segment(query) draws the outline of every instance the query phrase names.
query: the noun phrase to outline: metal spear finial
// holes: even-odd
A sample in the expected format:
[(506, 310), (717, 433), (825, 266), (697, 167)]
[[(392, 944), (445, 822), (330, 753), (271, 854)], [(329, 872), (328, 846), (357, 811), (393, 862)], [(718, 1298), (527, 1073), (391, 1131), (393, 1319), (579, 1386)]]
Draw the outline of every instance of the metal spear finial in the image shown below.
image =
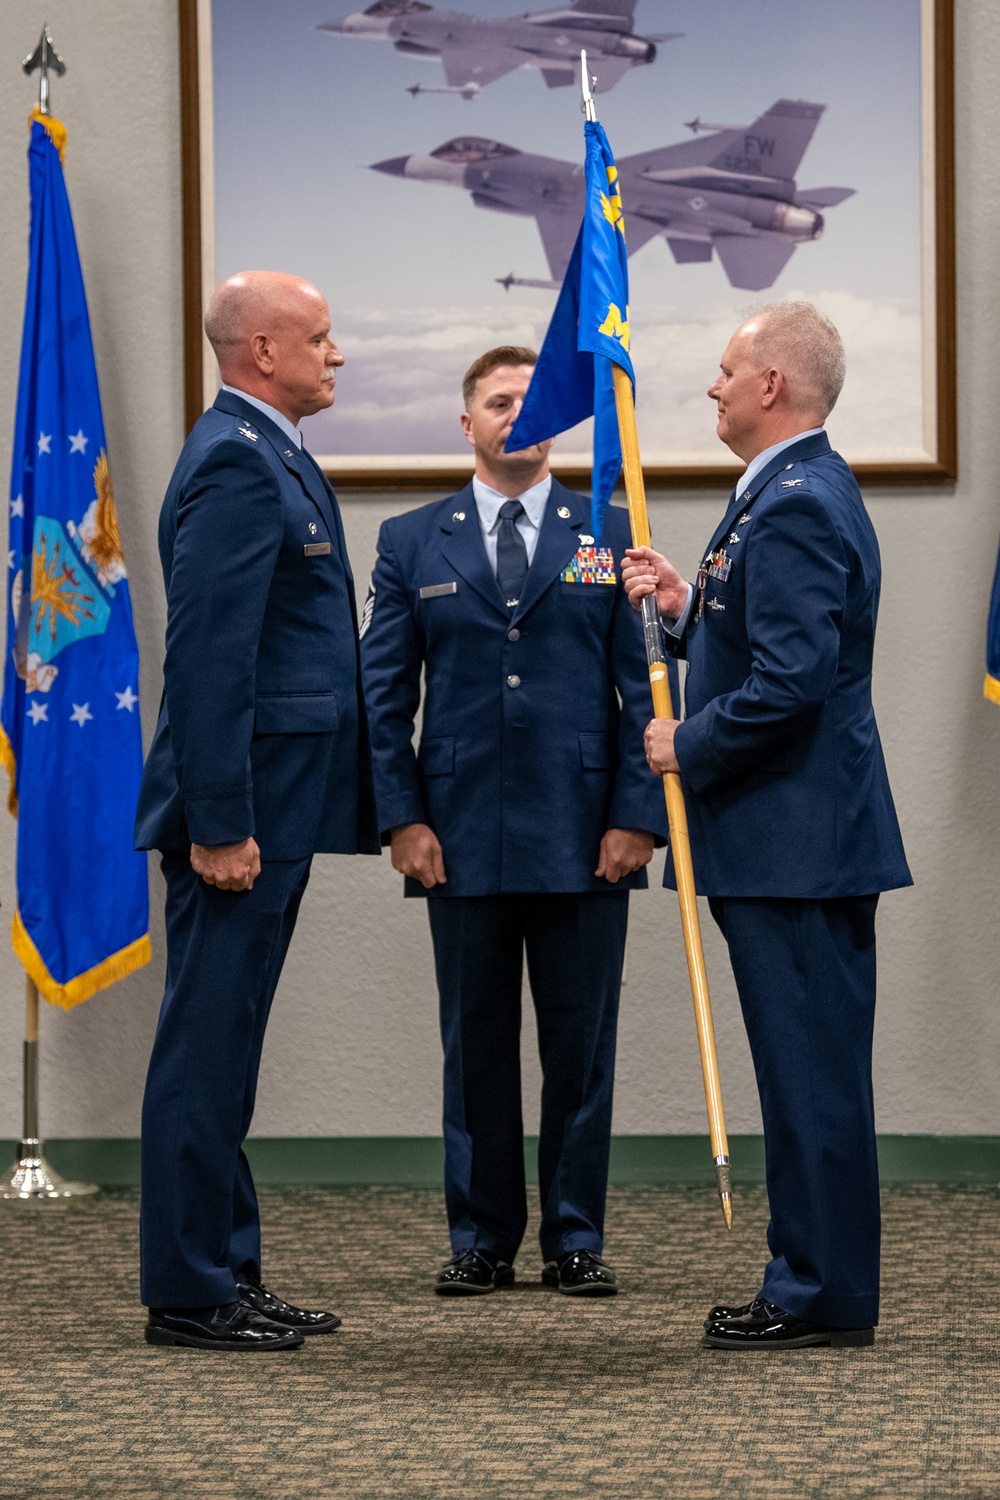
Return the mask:
[(28, 76), (37, 69), (40, 71), (38, 106), (39, 112), (44, 115), (49, 115), (48, 104), (49, 100), (48, 73), (50, 69), (58, 76), (62, 76), (66, 70), (66, 65), (56, 51), (46, 23), (43, 27), (39, 41), (34, 51), (23, 62), (23, 70)]
[(591, 74), (588, 67), (586, 53), (583, 49), (580, 54), (581, 60), (581, 109), (587, 121), (597, 122), (597, 113), (592, 88), (597, 82), (596, 76)]

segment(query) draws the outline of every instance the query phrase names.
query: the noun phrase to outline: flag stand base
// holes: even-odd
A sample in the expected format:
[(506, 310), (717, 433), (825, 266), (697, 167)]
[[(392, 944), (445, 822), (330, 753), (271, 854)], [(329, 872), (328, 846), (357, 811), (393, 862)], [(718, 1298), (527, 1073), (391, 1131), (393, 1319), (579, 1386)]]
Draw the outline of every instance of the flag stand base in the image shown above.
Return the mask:
[(92, 1195), (100, 1191), (97, 1184), (65, 1180), (49, 1166), (42, 1152), (42, 1142), (36, 1138), (21, 1139), (17, 1159), (0, 1182), (0, 1201), (29, 1201), (34, 1202), (63, 1201), (73, 1198)]
[(49, 1166), (44, 1157), (39, 1132), (39, 1071), (38, 1048), (39, 1026), (39, 994), (31, 978), (26, 977), (25, 1038), (23, 1052), (23, 1124), (18, 1157), (0, 1183), (0, 1202), (56, 1202), (95, 1194), (100, 1190), (96, 1184), (65, 1180)]

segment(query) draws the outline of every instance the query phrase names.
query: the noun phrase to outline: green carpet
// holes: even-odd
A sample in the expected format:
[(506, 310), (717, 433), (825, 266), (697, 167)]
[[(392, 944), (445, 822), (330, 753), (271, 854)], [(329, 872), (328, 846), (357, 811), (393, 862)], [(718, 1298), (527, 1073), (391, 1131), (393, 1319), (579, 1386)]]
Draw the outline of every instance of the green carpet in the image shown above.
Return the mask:
[(797, 1500), (814, 1496), (995, 1499), (1000, 1495), (1000, 1361), (997, 1343), (997, 1193), (979, 1185), (953, 1190), (897, 1186), (885, 1190), (884, 1316), (875, 1348), (752, 1356), (699, 1349), (700, 1321), (711, 1302), (756, 1290), (767, 1211), (760, 1187), (738, 1193), (735, 1232), (727, 1236), (712, 1191), (685, 1187), (615, 1189), (609, 1201), (607, 1254), (624, 1283), (619, 1298), (583, 1305), (540, 1288), (534, 1244), (520, 1255), (518, 1287), (467, 1303), (434, 1298), (429, 1288), (447, 1242), (438, 1193), (384, 1188), (293, 1191), (264, 1197), (266, 1278), (293, 1301), (333, 1306), (344, 1315), (344, 1330), (289, 1353), (255, 1357), (150, 1348), (141, 1341), (142, 1314), (136, 1304), (136, 1198), (125, 1192), (60, 1208), (0, 1207), (0, 1257), (6, 1284), (0, 1350), (0, 1497), (226, 1500), (401, 1497), (405, 1500), (634, 1500)]

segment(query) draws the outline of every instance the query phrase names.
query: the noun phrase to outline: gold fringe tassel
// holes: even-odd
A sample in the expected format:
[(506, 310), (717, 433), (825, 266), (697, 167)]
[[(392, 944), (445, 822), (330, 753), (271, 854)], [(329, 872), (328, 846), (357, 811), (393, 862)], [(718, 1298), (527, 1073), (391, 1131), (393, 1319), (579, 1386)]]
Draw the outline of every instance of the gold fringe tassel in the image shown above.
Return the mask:
[(987, 673), (984, 683), (984, 696), (994, 703), (1000, 705), (1000, 680)]
[(59, 984), (50, 976), (43, 960), (21, 921), (19, 913), (15, 910), (12, 926), (12, 942), (14, 950), (41, 995), (49, 1002), (67, 1010), (86, 1000), (99, 990), (115, 983), (131, 974), (149, 962), (152, 957), (148, 933), (84, 973), (64, 984)]
[(4, 730), (0, 726), (0, 763), (7, 771), (9, 778), (9, 787), (7, 803), (9, 812), (16, 818), (18, 814), (18, 800), (16, 788), (16, 757), (11, 743)]
[(67, 139), (67, 131), (65, 126), (53, 116), (44, 114), (36, 107), (29, 117), (29, 122), (36, 122), (41, 124), (46, 130), (59, 152), (61, 162), (64, 166), (64, 156)]

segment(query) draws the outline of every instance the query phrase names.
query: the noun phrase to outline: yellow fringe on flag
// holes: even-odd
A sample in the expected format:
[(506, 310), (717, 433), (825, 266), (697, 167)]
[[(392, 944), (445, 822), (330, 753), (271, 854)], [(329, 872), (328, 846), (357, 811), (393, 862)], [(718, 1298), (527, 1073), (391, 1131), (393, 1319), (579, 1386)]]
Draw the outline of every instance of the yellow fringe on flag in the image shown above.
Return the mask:
[(59, 152), (60, 160), (64, 165), (64, 156), (67, 139), (67, 131), (65, 126), (53, 116), (44, 114), (36, 107), (29, 117), (29, 122), (36, 122), (41, 124), (45, 129)]
[(1000, 705), (1000, 681), (987, 673), (984, 683), (984, 696), (995, 704)]
[(109, 986), (126, 977), (148, 963), (151, 958), (151, 945), (147, 934), (64, 985), (53, 980), (33, 942), (22, 924), (19, 913), (15, 910), (12, 926), (12, 944), (15, 952), (41, 995), (49, 1002), (67, 1010), (86, 1000), (99, 990)]
[(0, 763), (7, 771), (10, 781), (7, 805), (10, 812), (16, 819), (18, 812), (18, 799), (16, 789), (16, 757), (12, 746), (4, 730), (0, 726)]

